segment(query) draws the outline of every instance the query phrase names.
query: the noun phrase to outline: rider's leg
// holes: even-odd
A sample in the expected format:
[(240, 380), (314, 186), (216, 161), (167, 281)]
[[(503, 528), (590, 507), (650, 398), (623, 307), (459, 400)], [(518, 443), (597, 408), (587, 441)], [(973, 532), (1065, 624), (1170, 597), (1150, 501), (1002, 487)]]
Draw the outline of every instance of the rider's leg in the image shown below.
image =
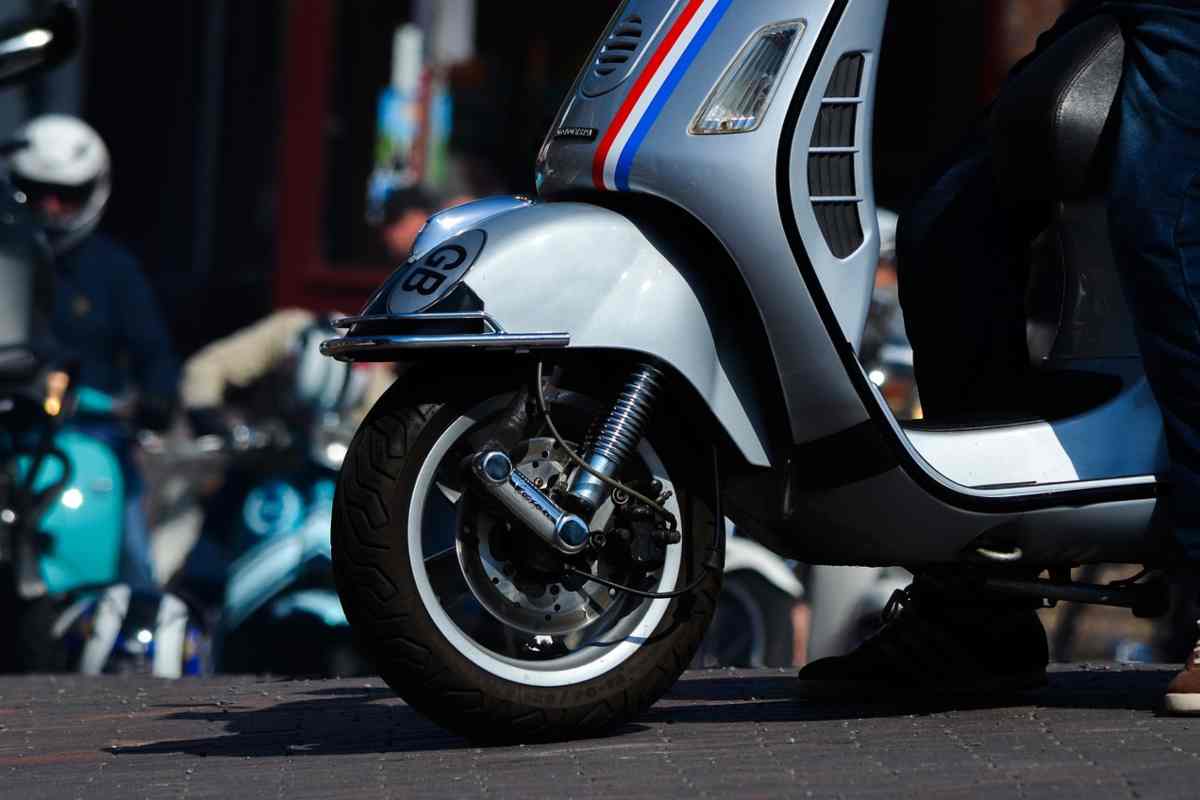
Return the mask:
[(917, 383), (926, 416), (941, 417), (979, 412), (1023, 410), (1022, 384), (1029, 368), (1025, 336), (1023, 299), (1027, 273), (1025, 250), (1037, 227), (1036, 222), (1003, 207), (998, 198), (986, 135), (981, 127), (923, 179), (914, 204), (902, 214), (897, 235), (897, 255), (900, 296), (908, 335), (913, 347)]
[[(1029, 366), (1024, 330), (1025, 250), (1038, 225), (1003, 206), (998, 197), (986, 132), (980, 127), (928, 173), (911, 207), (902, 214), (897, 235), (898, 279), (907, 333), (914, 349), (917, 382), (926, 416), (942, 417), (980, 412), (1020, 410), (1023, 399), (1021, 388)], [(922, 572), (906, 592), (900, 613), (892, 614), (881, 632), (848, 655), (817, 660), (799, 671), (801, 691), (808, 695), (856, 697), (905, 689), (942, 693), (1014, 690), (1043, 684), (1048, 657), (1044, 630), (1030, 603), (981, 593), (977, 584)]]
[[(1112, 180), (1109, 213), (1113, 242), (1135, 321), (1148, 377), (1163, 415), (1171, 468), (1166, 500), (1179, 543), (1189, 562), (1200, 563), (1200, 96), (1196, 92), (1196, 76), (1200, 74), (1200, 10), (1163, 11), (1160, 5), (1145, 3), (1145, 10), (1127, 14), (1126, 27), (1129, 50), (1120, 99), (1120, 122)], [(1189, 669), (1172, 684), (1167, 702), (1174, 710), (1200, 713), (1200, 663), (1198, 654), (1189, 660)]]
[(1136, 322), (1147, 375), (1163, 413), (1172, 467), (1168, 500), (1181, 544), (1192, 560), (1200, 561), (1200, 100), (1195, 81), (1200, 72), (1200, 13), (1177, 12), (1177, 16), (1152, 16), (1131, 25), (1130, 48), (1120, 102), (1120, 120), (1109, 207), (1111, 232), (1127, 295)]

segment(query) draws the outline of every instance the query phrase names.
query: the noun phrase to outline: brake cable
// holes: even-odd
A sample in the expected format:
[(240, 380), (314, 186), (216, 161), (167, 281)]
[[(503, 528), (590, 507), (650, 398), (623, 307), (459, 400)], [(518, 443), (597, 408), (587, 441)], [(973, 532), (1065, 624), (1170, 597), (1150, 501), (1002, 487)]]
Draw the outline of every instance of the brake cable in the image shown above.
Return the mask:
[(536, 370), (536, 394), (539, 411), (545, 420), (553, 438), (577, 466), (611, 487), (619, 490), (643, 502), (662, 517), (674, 521), (674, 516), (656, 501), (608, 476), (604, 475), (587, 464), (565, 440), (559, 433), (550, 415), (545, 399), (543, 384), (543, 364), (538, 360)]
[[(670, 521), (674, 527), (675, 517), (661, 505), (618, 481), (600, 473), (588, 465), (561, 436), (552, 419), (545, 398), (543, 386), (543, 363), (539, 360), (536, 367), (536, 396), (539, 411), (545, 420), (552, 436), (556, 442), (579, 467), (603, 482), (643, 502)], [(637, 589), (568, 565), (564, 568), (569, 573), (636, 596), (653, 599), (669, 599), (691, 593), (701, 585), (718, 566), (716, 562), (717, 538), (720, 534), (719, 525), (723, 524), (723, 517), (720, 512), (719, 484), (716, 488), (717, 495), (716, 510), (717, 514), (713, 537), (709, 547), (709, 557), (702, 563), (703, 571), (693, 582), (683, 588), (668, 592), (651, 592)], [(714, 474), (716, 467), (716, 457), (714, 453)]]
[(703, 564), (704, 570), (697, 579), (684, 588), (668, 592), (652, 592), (639, 590), (570, 566), (566, 567), (567, 572), (601, 584), (608, 587), (641, 597), (655, 599), (667, 599), (689, 594), (700, 586), (708, 577), (713, 568), (710, 563), (711, 558)]

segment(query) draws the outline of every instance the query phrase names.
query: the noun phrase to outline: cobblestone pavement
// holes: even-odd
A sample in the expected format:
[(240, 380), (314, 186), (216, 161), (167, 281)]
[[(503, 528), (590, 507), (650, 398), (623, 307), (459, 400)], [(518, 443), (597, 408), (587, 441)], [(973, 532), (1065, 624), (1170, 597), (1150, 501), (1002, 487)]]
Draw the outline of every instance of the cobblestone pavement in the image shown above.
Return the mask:
[(0, 798), (237, 798), (608, 797), (1025, 797), (1029, 798), (1200, 797), (1200, 721), (1157, 716), (1156, 708), (1170, 668), (1057, 667), (1048, 688), (995, 706), (924, 709), (893, 705), (844, 705), (794, 700), (791, 672), (691, 672), (644, 719), (607, 738), (539, 746), (478, 748), (434, 726), (407, 708), (378, 680), (280, 681), (239, 678), (170, 682), (131, 678), (23, 677), (0, 679)]

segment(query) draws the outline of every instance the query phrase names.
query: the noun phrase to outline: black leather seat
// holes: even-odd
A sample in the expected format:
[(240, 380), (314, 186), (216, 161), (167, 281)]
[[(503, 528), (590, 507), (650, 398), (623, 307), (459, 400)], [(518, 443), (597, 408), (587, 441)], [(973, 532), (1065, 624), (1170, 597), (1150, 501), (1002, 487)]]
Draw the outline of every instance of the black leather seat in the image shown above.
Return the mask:
[(1016, 197), (1044, 197), (1052, 195), (1060, 199), (1080, 199), (1104, 188), (1103, 142), (1110, 136), (1110, 115), (1123, 70), (1125, 42), (1116, 18), (1103, 14), (1087, 21), (1068, 33), (1009, 80), (994, 105), (992, 121), (993, 147), (998, 182), (1002, 190)]
[(1050, 369), (1087, 369), (1089, 363), (1139, 357), (1131, 318), (1123, 296), (1108, 234), (1106, 192), (1116, 119), (1113, 108), (1123, 70), (1125, 42), (1116, 18), (1101, 14), (1074, 28), (1010, 79), (995, 103), (990, 121), (997, 186), (1014, 208), (1045, 208), (1046, 229), (1033, 245), (1027, 304), (1027, 337), (1034, 365)]

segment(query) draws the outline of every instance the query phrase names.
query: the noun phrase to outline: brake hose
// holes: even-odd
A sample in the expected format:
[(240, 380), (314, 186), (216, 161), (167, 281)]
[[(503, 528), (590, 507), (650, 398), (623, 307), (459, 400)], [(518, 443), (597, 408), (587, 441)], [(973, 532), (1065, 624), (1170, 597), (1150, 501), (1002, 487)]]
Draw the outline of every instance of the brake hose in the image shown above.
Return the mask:
[(601, 584), (608, 587), (641, 597), (655, 599), (667, 599), (689, 594), (700, 586), (708, 577), (713, 568), (711, 558), (702, 565), (704, 569), (700, 576), (692, 583), (681, 589), (669, 592), (650, 592), (636, 589), (570, 566), (565, 567), (569, 573), (576, 575)]
[[(539, 409), (555, 441), (579, 467), (603, 482), (645, 503), (674, 524), (675, 517), (658, 503), (614, 479), (600, 473), (589, 466), (567, 443), (559, 433), (550, 415), (543, 388), (543, 363), (539, 360), (536, 367), (536, 396)], [(683, 588), (668, 592), (652, 592), (636, 589), (568, 565), (565, 569), (568, 573), (594, 581), (610, 588), (641, 597), (653, 599), (669, 599), (691, 593), (701, 585), (716, 568), (716, 537), (720, 535), (718, 525), (724, 522), (720, 513), (719, 486), (717, 488), (718, 521), (714, 526), (713, 539), (709, 547), (709, 556), (702, 565), (703, 571), (692, 583)]]

